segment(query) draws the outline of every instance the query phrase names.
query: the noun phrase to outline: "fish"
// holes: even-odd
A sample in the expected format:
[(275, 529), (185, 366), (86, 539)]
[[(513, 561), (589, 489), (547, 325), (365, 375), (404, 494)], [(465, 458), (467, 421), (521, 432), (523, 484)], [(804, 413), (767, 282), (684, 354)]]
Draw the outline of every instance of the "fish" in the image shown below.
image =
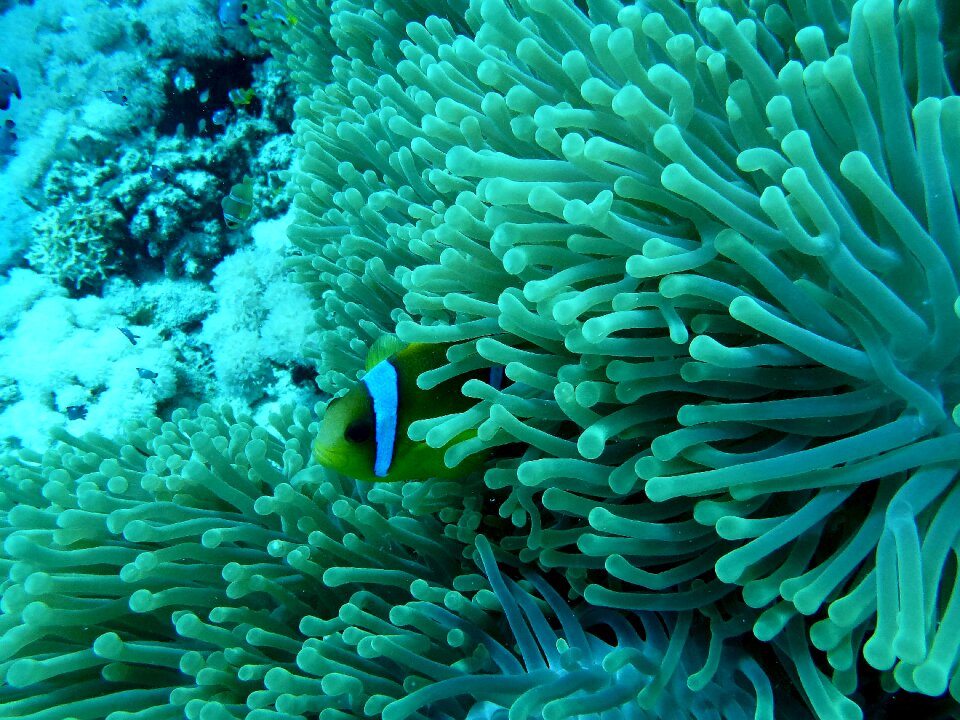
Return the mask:
[(173, 177), (173, 173), (168, 169), (152, 163), (149, 167), (149, 173), (152, 180), (159, 182), (163, 182), (165, 183), (171, 181)]
[[(41, 212), (46, 207), (46, 198), (38, 188), (26, 188), (20, 196), (20, 200), (26, 205), (37, 212)], [(3, 148), (3, 134), (0, 130), (0, 156), (4, 155)]]
[(226, 28), (239, 28), (247, 23), (242, 17), (247, 9), (247, 3), (242, 0), (219, 0), (218, 9), (218, 17), (222, 26)]
[(274, 21), (278, 22), (285, 27), (291, 27), (296, 25), (299, 21), (298, 17), (294, 14), (288, 6), (287, 0), (268, 0), (266, 4), (261, 4), (261, 9), (249, 15), (251, 20), (258, 26), (265, 24), (272, 25)]
[(180, 67), (173, 76), (173, 82), (174, 86), (180, 93), (194, 88), (196, 83), (194, 75), (184, 67)]
[(68, 420), (74, 420), (86, 418), (88, 412), (86, 406), (82, 405), (75, 405), (66, 407), (66, 413)]
[(271, 17), (277, 20), (282, 24), (287, 27), (295, 26), (298, 22), (298, 18), (290, 10), (284, 0), (270, 0), (270, 4), (274, 7), (273, 11), (269, 13)]
[(154, 371), (144, 368), (139, 368), (138, 366), (137, 370), (138, 374), (141, 379), (150, 380), (154, 380), (158, 377), (158, 373)]
[(234, 185), (227, 196), (222, 199), (221, 205), (226, 226), (230, 229), (236, 229), (247, 220), (252, 210), (252, 201), (253, 197), (252, 178), (245, 174), (242, 182)]
[(234, 88), (228, 92), (228, 99), (237, 107), (249, 105), (252, 101), (256, 94), (255, 90), (252, 88), (243, 89), (239, 88)]
[(228, 109), (219, 109), (212, 114), (211, 121), (214, 125), (221, 126), (225, 126), (229, 120), (230, 114)]
[(117, 329), (129, 340), (132, 345), (136, 345), (139, 338), (140, 337), (136, 335), (127, 327), (121, 327)]
[(108, 101), (119, 105), (125, 107), (127, 106), (129, 101), (127, 97), (122, 89), (118, 89), (114, 90), (104, 90), (102, 91)]
[(15, 74), (8, 69), (4, 68), (0, 68), (0, 109), (5, 110), (9, 109), (11, 103), (11, 99), (14, 95), (18, 99), (22, 99), (21, 89)]
[(15, 154), (14, 145), (19, 137), (14, 133), (15, 124), (13, 120), (7, 119), (0, 130), (0, 157), (5, 156), (12, 156)]
[(366, 360), (367, 371), (361, 381), (344, 395), (329, 402), (312, 450), (316, 463), (358, 480), (377, 482), (392, 482), (436, 477), (451, 479), (462, 478), (481, 466), (486, 459), (484, 453), (473, 455), (452, 468), (446, 467), (443, 458), (448, 447), (475, 436), (475, 430), (465, 431), (440, 448), (432, 448), (426, 442), (409, 440), (407, 430), (414, 421), (463, 412), (475, 404), (476, 400), (462, 395), (462, 386), (467, 379), (476, 378), (488, 382), (499, 389), (502, 379), (502, 368), (497, 367), (474, 371), (449, 379), (428, 390), (417, 387), (417, 378), (421, 373), (446, 365), (448, 344), (416, 343), (405, 345), (394, 336), (385, 334), (371, 347)]

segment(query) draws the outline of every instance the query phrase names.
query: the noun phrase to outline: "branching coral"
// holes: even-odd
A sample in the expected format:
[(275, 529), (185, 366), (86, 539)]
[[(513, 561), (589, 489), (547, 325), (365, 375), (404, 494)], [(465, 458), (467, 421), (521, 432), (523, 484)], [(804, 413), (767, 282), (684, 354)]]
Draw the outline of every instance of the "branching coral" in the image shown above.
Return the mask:
[(100, 287), (107, 278), (107, 273), (118, 267), (118, 254), (108, 241), (105, 236), (123, 227), (123, 216), (113, 208), (90, 206), (67, 199), (60, 207), (50, 208), (34, 222), (34, 241), (26, 255), (27, 260), (34, 269), (58, 283), (78, 291), (82, 288)]
[[(501, 392), (471, 380), (463, 389), (479, 403), (464, 414), (415, 423), (409, 433), (438, 447), (471, 426), (479, 435), (448, 450), (450, 460), (518, 440), (530, 449), (486, 472), (484, 482), (502, 497), (498, 513), (518, 527), (499, 544), (522, 560), (562, 571), (573, 590), (595, 604), (624, 609), (704, 609), (739, 598), (738, 616), (756, 636), (784, 648), (817, 715), (856, 718), (857, 656), (885, 674), (885, 685), (931, 695), (957, 691), (956, 514), (960, 386), (957, 303), (960, 262), (960, 104), (941, 47), (956, 44), (956, 27), (942, 27), (938, 3), (883, 0), (822, 4), (651, 0), (642, 5), (589, 2), (589, 14), (562, 0), (475, 0), (464, 12), (412, 2), (394, 9), (337, 1), (326, 21), (304, 4), (302, 21), (285, 33), (301, 91), (296, 130), (302, 151), (292, 239), (304, 250), (295, 275), (314, 290), (326, 334), (320, 347), (326, 389), (334, 391), (353, 379), (363, 345), (394, 328), (405, 341), (448, 342), (450, 364), (419, 380), (427, 387), (466, 368), (500, 363), (513, 383)], [(449, 532), (468, 541), (484, 518), (474, 505)], [(832, 678), (812, 658), (810, 645), (826, 654)]]

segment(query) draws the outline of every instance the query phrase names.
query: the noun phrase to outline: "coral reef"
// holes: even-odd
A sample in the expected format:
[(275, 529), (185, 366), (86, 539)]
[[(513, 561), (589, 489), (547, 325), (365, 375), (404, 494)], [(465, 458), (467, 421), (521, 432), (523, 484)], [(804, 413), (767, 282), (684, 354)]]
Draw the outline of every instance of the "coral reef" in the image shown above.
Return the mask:
[[(110, 152), (118, 142), (161, 123), (168, 100), (165, 88), (177, 66), (205, 67), (236, 51), (219, 26), (214, 12), (187, 0), (148, 0), (140, 4), (106, 3), (93, 0), (65, 3), (60, 0), (42, 0), (28, 4), (21, 4), (0, 16), (0, 27), (7, 41), (0, 50), (0, 63), (16, 72), (25, 93), (15, 115), (23, 145), (8, 178), (20, 193), (45, 175), (53, 161), (69, 155), (73, 160), (91, 153)], [(130, 102), (126, 107), (110, 101), (103, 91), (122, 89)]]
[(285, 265), (287, 245), (285, 236), (286, 222), (280, 220), (256, 225), (253, 229), (253, 246), (239, 250), (218, 264), (211, 284), (217, 296), (217, 307), (204, 320), (196, 339), (209, 346), (216, 386), (208, 396), (225, 401), (242, 401), (252, 404), (266, 394), (283, 402), (311, 405), (316, 394), (299, 389), (289, 376), (299, 367), (305, 369), (308, 363), (301, 350), (313, 330), (310, 295), (302, 287), (289, 281)]
[[(199, 336), (204, 315), (215, 309), (216, 292), (203, 292), (195, 281), (209, 283), (219, 262), (249, 241), (249, 228), (225, 229), (219, 201), (245, 173), (254, 177), (254, 205), (248, 224), (282, 216), (290, 205), (280, 175), (292, 162), (290, 83), (284, 66), (257, 48), (253, 36), (240, 27), (221, 34), (214, 12), (190, 3), (150, 1), (136, 6), (81, 2), (62, 12), (57, 0), (41, 0), (0, 17), (0, 26), (16, 37), (0, 50), (0, 63), (14, 67), (27, 93), (14, 106), (22, 142), (0, 181), (0, 269), (25, 264), (69, 291), (70, 302), (52, 287), (43, 291), (63, 316), (45, 328), (46, 312), (27, 312), (34, 303), (17, 298), (19, 282), (0, 293), (22, 311), (22, 316), (6, 324), (0, 346), (5, 372), (0, 436), (4, 443), (41, 447), (50, 426), (114, 434), (122, 421), (146, 412), (167, 415), (177, 406), (196, 408), (201, 399), (217, 399), (249, 410), (254, 397), (262, 408), (278, 399), (311, 403), (317, 393), (303, 390), (314, 370), (302, 371), (296, 348), (277, 349), (268, 342), (249, 350), (271, 352), (246, 359), (258, 378), (271, 384), (238, 394), (214, 356), (231, 356), (229, 346), (210, 348)], [(152, 326), (148, 334), (165, 348), (160, 357), (139, 361), (150, 373), (162, 366), (162, 393), (146, 378), (110, 374), (109, 368), (138, 354), (126, 347), (107, 347), (118, 340), (117, 326)], [(56, 344), (74, 347), (80, 337), (89, 337), (75, 370)], [(282, 263), (283, 249), (275, 248), (261, 257), (272, 270)], [(79, 304), (99, 308), (96, 318), (89, 312), (74, 322)], [(279, 300), (289, 285), (280, 283), (267, 296)], [(229, 94), (243, 88), (243, 104), (233, 105)], [(11, 32), (18, 21), (30, 29), (19, 34)], [(40, 361), (37, 368), (23, 366), (26, 357)], [(280, 332), (281, 322), (273, 322), (268, 333)], [(132, 279), (138, 293), (119, 280)], [(25, 36), (34, 42), (28, 49), (20, 43)], [(178, 304), (195, 303), (187, 314)], [(244, 318), (234, 329), (259, 318)]]
[[(7, 390), (0, 404), (0, 439), (35, 449), (49, 445), (49, 428), (67, 426), (76, 433), (95, 428), (109, 435), (120, 433), (124, 422), (155, 413), (163, 403), (185, 394), (178, 390), (178, 379), (188, 367), (174, 342), (162, 336), (163, 328), (139, 326), (122, 315), (122, 304), (112, 297), (72, 299), (50, 281), (26, 269), (17, 269), (0, 289), (0, 305), (9, 311), (0, 317), (0, 332), (5, 337), (0, 346), (0, 372)], [(135, 347), (117, 329), (130, 324), (139, 339)], [(143, 379), (137, 368), (145, 368), (158, 375), (152, 379)], [(79, 408), (78, 417), (69, 418), (70, 407)]]
[[(262, 64), (264, 55), (248, 32), (221, 29), (214, 9), (192, 0), (147, 0), (141, 3), (47, 0), (18, 4), (0, 15), (0, 31), (6, 40), (0, 50), (0, 65), (14, 71), (25, 93), (9, 114), (16, 123), (15, 155), (0, 171), (0, 267), (6, 268), (18, 260), (29, 243), (32, 219), (23, 217), (52, 204), (73, 202), (83, 196), (43, 198), (39, 191), (55, 164), (75, 164), (73, 175), (80, 180), (99, 165), (121, 162), (119, 147), (138, 149), (151, 159), (155, 153), (148, 139), (175, 136), (179, 124), (192, 135), (204, 124), (208, 133), (220, 134), (210, 121), (214, 112), (228, 106), (227, 93), (240, 82), (247, 88), (256, 81), (260, 96), (248, 115), (270, 117), (281, 125), (259, 129), (261, 138), (286, 133), (290, 107), (279, 72), (271, 78)], [(240, 175), (261, 143), (248, 126), (246, 137), (235, 139), (236, 146), (223, 157), (230, 171), (219, 179), (229, 188), (235, 170)], [(176, 80), (186, 75), (195, 82), (189, 89)]]
[[(156, 413), (165, 416), (178, 406), (193, 409), (206, 400), (228, 403), (265, 419), (278, 402), (311, 406), (318, 398), (314, 380), (316, 373), (301, 350), (313, 329), (309, 295), (285, 276), (285, 260), (288, 253), (283, 219), (253, 225), (251, 246), (242, 248), (217, 263), (211, 283), (172, 278), (138, 282), (116, 277), (106, 282), (101, 296), (71, 297), (50, 279), (25, 269), (14, 269), (0, 288), (0, 438), (6, 443), (40, 450), (48, 444), (48, 431), (55, 426), (77, 433), (96, 431), (111, 437), (121, 431), (122, 422)], [(138, 338), (135, 347), (118, 330), (127, 327)], [(153, 380), (139, 377), (137, 367), (159, 373)], [(71, 407), (77, 408), (78, 417), (69, 417)]]
[(267, 61), (256, 68), (254, 86), (262, 99), (254, 112), (240, 110), (223, 129), (190, 136), (181, 126), (172, 136), (147, 131), (136, 141), (122, 145), (111, 157), (55, 162), (43, 180), (42, 192), (34, 202), (45, 208), (34, 225), (34, 239), (26, 258), (33, 268), (75, 291), (99, 290), (109, 273), (147, 277), (152, 269), (171, 277), (209, 278), (211, 268), (237, 240), (223, 225), (220, 201), (241, 168), (255, 177), (254, 212), (249, 222), (283, 215), (289, 201), (278, 185), (277, 174), (289, 166), (292, 155), (291, 138), (280, 130), (287, 125), (283, 73), (275, 61)]

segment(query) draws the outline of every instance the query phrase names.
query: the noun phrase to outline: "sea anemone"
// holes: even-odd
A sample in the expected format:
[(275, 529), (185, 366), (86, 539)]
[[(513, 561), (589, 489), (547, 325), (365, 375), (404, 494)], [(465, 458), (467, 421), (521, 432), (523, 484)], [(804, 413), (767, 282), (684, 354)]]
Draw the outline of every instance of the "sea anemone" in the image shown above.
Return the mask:
[(305, 409), (274, 414), (271, 428), (257, 427), (250, 418), (203, 406), (195, 417), (178, 410), (168, 423), (157, 419), (130, 425), (120, 442), (92, 435), (76, 438), (58, 430), (54, 446), (42, 455), (25, 451), (4, 458), (2, 471), (3, 583), (0, 667), (5, 686), (0, 695), (0, 715), (56, 720), (69, 717), (154, 720), (158, 718), (247, 718), (257, 720), (302, 717), (318, 705), (345, 704), (336, 694), (336, 678), (284, 681), (308, 655), (309, 637), (329, 634), (350, 597), (366, 586), (387, 597), (391, 586), (406, 588), (418, 577), (446, 576), (460, 568), (451, 552), (438, 544), (439, 524), (429, 518), (395, 518), (389, 506), (376, 506), (315, 466), (306, 466), (314, 428)]
[[(486, 537), (476, 537), (479, 575), (442, 539), (442, 526), (430, 517), (413, 518), (401, 508), (401, 498), (385, 488), (363, 497), (317, 466), (303, 466), (313, 427), (306, 412), (275, 414), (269, 430), (233, 413), (202, 406), (196, 418), (178, 411), (171, 422), (128, 426), (124, 443), (58, 433), (58, 443), (42, 457), (28, 452), (5, 459), (2, 503), (4, 530), (0, 714), (37, 720), (88, 719), (280, 720), (359, 717), (380, 713), (389, 720), (408, 718), (514, 717), (663, 717), (658, 708), (681, 705), (689, 717), (772, 717), (772, 688), (754, 660), (741, 654), (720, 668), (692, 637), (690, 612), (679, 615), (669, 641), (661, 618), (653, 613), (630, 614), (634, 622), (613, 611), (582, 608), (575, 614), (543, 579), (533, 576), (521, 585), (502, 575)], [(593, 633), (604, 625), (610, 644)]]
[[(456, 498), (458, 488), (426, 484), (405, 494), (445, 504), (449, 532), (468, 543), (478, 528), (497, 526), (499, 547), (522, 562), (560, 571), (571, 591), (595, 605), (628, 610), (703, 610), (723, 601), (759, 639), (775, 643), (795, 664), (800, 685), (819, 716), (856, 717), (857, 657), (884, 674), (884, 685), (933, 696), (947, 692), (958, 661), (953, 516), (958, 495), (958, 270), (960, 266), (960, 110), (955, 63), (941, 49), (955, 46), (958, 32), (935, 2), (876, 0), (825, 4), (650, 1), (642, 5), (554, 0), (476, 0), (463, 9), (405, 2), (401, 7), (335, 2), (325, 23), (299, 23), (284, 34), (302, 97), (295, 129), (300, 149), (292, 240), (303, 250), (294, 276), (313, 291), (321, 327), (321, 384), (333, 393), (356, 379), (363, 347), (381, 333), (395, 331), (403, 340), (450, 344), (448, 365), (420, 378), (422, 388), (475, 366), (502, 365), (512, 383), (500, 391), (473, 380), (462, 389), (478, 403), (465, 413), (414, 423), (409, 434), (439, 448), (469, 427), (478, 435), (448, 450), (448, 464), (497, 446), (521, 442), (528, 449), (489, 468), (482, 479), (498, 500), (497, 513)], [(825, 652), (832, 678), (810, 652)]]

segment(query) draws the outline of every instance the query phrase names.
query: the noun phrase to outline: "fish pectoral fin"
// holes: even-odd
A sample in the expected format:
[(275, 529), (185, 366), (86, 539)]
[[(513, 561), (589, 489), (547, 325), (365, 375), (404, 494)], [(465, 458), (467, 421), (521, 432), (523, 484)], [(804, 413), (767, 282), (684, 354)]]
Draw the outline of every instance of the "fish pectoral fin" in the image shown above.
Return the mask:
[(433, 477), (450, 478), (460, 478), (472, 472), (484, 458), (484, 454), (475, 455), (464, 459), (460, 464), (451, 468), (444, 463), (444, 455), (447, 450), (458, 443), (476, 436), (476, 431), (468, 430), (458, 435), (441, 448), (432, 448), (424, 442), (411, 443), (402, 450), (402, 459), (395, 461), (394, 466), (389, 474), (397, 479), (416, 479), (421, 480)]

